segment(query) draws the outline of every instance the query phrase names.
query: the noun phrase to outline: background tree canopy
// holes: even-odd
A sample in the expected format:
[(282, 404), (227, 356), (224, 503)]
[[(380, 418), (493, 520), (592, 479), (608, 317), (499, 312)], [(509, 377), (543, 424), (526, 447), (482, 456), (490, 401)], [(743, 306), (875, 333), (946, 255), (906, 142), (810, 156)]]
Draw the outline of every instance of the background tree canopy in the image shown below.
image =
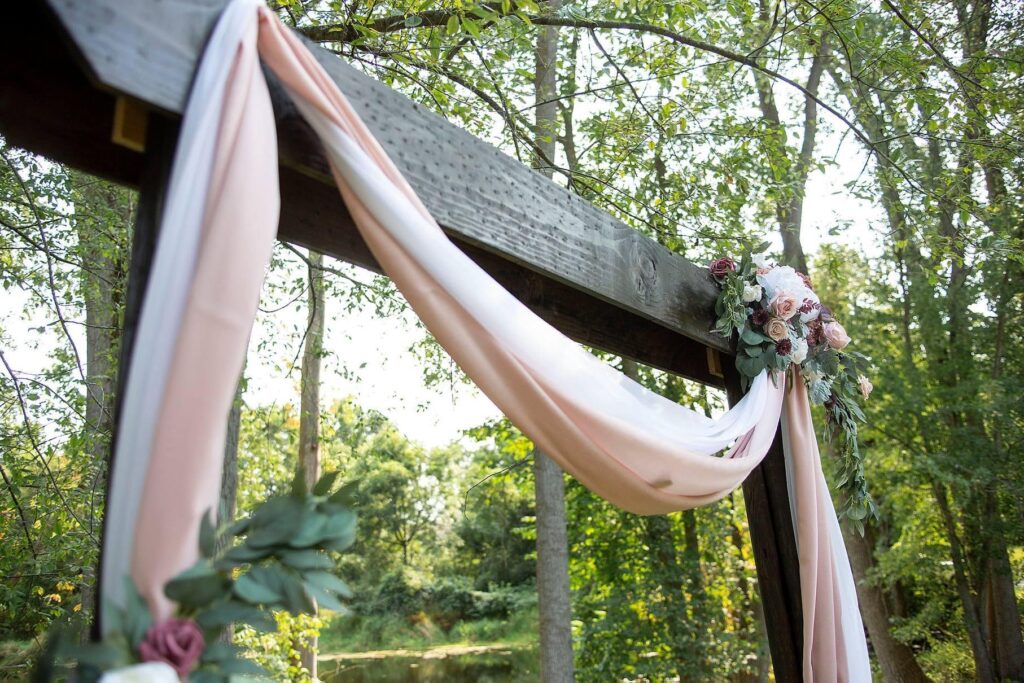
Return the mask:
[[(861, 446), (879, 516), (846, 536), (878, 676), (889, 681), (1024, 679), (1021, 603), (1024, 598), (1024, 339), (1024, 187), (1024, 5), (1014, 0), (593, 1), (401, 2), (293, 0), (270, 3), (286, 22), (382, 81), (520, 159), (680, 254), (700, 263), (768, 238), (778, 259), (811, 274), (817, 290), (875, 364)], [(55, 621), (91, 611), (135, 195), (0, 142), (0, 279), (6, 303), (0, 312), (0, 539), (0, 637), (13, 642), (0, 676), (24, 677), (23, 647)], [(414, 443), (384, 415), (341, 395), (322, 397), (318, 439), (322, 466), (360, 481), (356, 496), (362, 519), (358, 545), (339, 568), (358, 590), (353, 613), (324, 626), (322, 652), (459, 641), (531, 643), (535, 629), (533, 447), (505, 420), (491, 420), (439, 448)], [(741, 495), (693, 512), (644, 519), (614, 509), (568, 481), (567, 502), (576, 669), (579, 680), (767, 680), (769, 661)], [(385, 280), (280, 244), (267, 282), (247, 375), (267, 366), (294, 381), (306, 335), (305, 296), (313, 269), (321, 274), (332, 327), (360, 314), (402, 319), (405, 304)], [(267, 401), (243, 386), (239, 403), (237, 506), (243, 512), (290, 481), (301, 448), (299, 391)], [(606, 360), (665, 396), (702, 410), (719, 410), (723, 397), (664, 374), (610, 356)], [(427, 384), (444, 393), (463, 380), (433, 340), (416, 330), (411, 342)], [(540, 28), (557, 28), (555, 94), (539, 102), (535, 59)], [(327, 372), (358, 378), (360, 366), (330, 351), (331, 331), (317, 350)], [(536, 126), (538, 106), (546, 106), (548, 124)], [(301, 666), (282, 665), (288, 676), (301, 677)], [(268, 652), (281, 644), (245, 641)]]

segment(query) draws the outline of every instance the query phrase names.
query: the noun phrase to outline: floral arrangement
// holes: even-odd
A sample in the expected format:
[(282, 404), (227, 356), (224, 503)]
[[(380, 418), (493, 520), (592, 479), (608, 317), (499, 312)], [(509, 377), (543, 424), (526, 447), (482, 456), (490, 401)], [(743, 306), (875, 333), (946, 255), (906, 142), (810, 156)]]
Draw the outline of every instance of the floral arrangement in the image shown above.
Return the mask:
[(152, 683), (227, 683), (231, 681), (269, 681), (266, 673), (252, 661), (242, 656), (242, 648), (219, 639), (230, 624), (246, 624), (263, 633), (278, 628), (271, 610), (286, 610), (294, 615), (315, 613), (317, 603), (328, 610), (345, 611), (342, 599), (352, 597), (348, 586), (331, 572), (336, 564), (330, 553), (345, 551), (355, 539), (356, 515), (350, 508), (351, 484), (333, 491), (338, 472), (327, 473), (308, 491), (302, 470), (296, 474), (290, 493), (263, 501), (250, 516), (218, 529), (204, 516), (199, 535), (200, 560), (167, 583), (163, 592), (178, 605), (175, 617), (155, 624), (147, 604), (129, 578), (125, 607), (108, 606), (103, 615), (114, 622), (102, 642), (79, 645), (67, 632), (54, 633), (40, 659), (34, 680), (62, 680), (70, 673), (78, 683), (131, 683), (145, 681)]
[(866, 356), (848, 349), (851, 339), (829, 308), (821, 303), (808, 276), (789, 267), (771, 264), (764, 252), (769, 245), (765, 243), (745, 253), (739, 263), (727, 256), (709, 263), (709, 272), (721, 289), (716, 305), (716, 332), (728, 338), (737, 335), (736, 366), (745, 387), (764, 370), (785, 372), (792, 368), (806, 384), (811, 404), (824, 406), (826, 418), (826, 438), (836, 445), (840, 469), (838, 487), (845, 493), (842, 513), (859, 529), (867, 517), (874, 514), (874, 505), (867, 490), (863, 464), (857, 441), (858, 423), (866, 420), (859, 402), (867, 399), (873, 387), (866, 375), (870, 362)]

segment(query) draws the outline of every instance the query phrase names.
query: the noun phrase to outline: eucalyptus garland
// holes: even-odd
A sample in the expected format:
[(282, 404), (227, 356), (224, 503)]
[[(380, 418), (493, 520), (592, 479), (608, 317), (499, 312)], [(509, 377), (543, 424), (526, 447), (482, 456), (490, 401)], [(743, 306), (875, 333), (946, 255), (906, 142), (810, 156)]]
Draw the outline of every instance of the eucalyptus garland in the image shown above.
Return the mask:
[(864, 519), (875, 514), (875, 508), (867, 489), (863, 459), (858, 446), (858, 425), (866, 420), (860, 403), (869, 397), (873, 387), (867, 376), (871, 361), (864, 355), (848, 348), (851, 339), (829, 308), (821, 303), (808, 276), (789, 267), (771, 264), (764, 253), (769, 244), (765, 243), (744, 253), (739, 263), (727, 256), (709, 263), (709, 271), (721, 289), (716, 304), (715, 332), (727, 338), (736, 337), (736, 366), (745, 387), (765, 370), (789, 375), (790, 367), (805, 382), (811, 404), (824, 406), (826, 421), (825, 437), (834, 445), (839, 465), (837, 487), (842, 493), (842, 513), (861, 531)]
[(303, 472), (297, 472), (289, 494), (271, 498), (260, 504), (249, 517), (215, 529), (208, 513), (203, 519), (198, 539), (200, 560), (166, 584), (164, 594), (178, 604), (175, 617), (155, 624), (147, 604), (127, 577), (127, 598), (124, 607), (107, 606), (103, 617), (112, 620), (103, 641), (81, 645), (65, 631), (54, 634), (41, 658), (35, 681), (63, 680), (68, 675), (82, 683), (145, 680), (186, 679), (191, 683), (228, 683), (232, 681), (269, 681), (261, 667), (244, 657), (240, 648), (219, 638), (231, 624), (246, 624), (263, 633), (277, 629), (271, 610), (288, 610), (292, 615), (314, 613), (317, 606), (335, 611), (346, 611), (343, 601), (353, 595), (347, 585), (333, 573), (336, 565), (332, 553), (348, 550), (355, 538), (356, 516), (349, 506), (353, 483), (333, 491), (338, 472), (327, 473), (308, 491)]

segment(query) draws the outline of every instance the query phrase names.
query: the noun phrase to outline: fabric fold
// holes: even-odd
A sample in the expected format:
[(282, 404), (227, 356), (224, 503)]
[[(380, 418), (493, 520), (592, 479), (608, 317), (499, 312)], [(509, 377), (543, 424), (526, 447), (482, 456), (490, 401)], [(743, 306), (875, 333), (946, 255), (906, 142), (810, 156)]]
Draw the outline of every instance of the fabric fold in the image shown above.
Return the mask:
[[(197, 83), (213, 83), (192, 91), (185, 127), (198, 128), (179, 149), (175, 167), (190, 162), (208, 168), (201, 188), (172, 185), (170, 202), (202, 201), (203, 212), (164, 216), (163, 233), (194, 236), (146, 294), (139, 339), (153, 340), (159, 328), (170, 337), (133, 355), (132, 376), (143, 358), (159, 381), (129, 387), (119, 431), (135, 434), (117, 454), (112, 500), (134, 502), (113, 507), (114, 527), (133, 539), (105, 542), (104, 593), (117, 596), (115, 584), (128, 571), (160, 619), (172, 612), (161, 586), (196, 559), (195, 538), (201, 516), (217, 504), (225, 424), (273, 242), (278, 212), (277, 149), (273, 116), (259, 58), (272, 70), (323, 143), (337, 186), (365, 242), (426, 326), (474, 382), (527, 436), (588, 488), (620, 507), (647, 515), (709, 504), (733, 491), (762, 460), (773, 441), (782, 414), (791, 443), (803, 603), (805, 676), (814, 680), (866, 680), (867, 654), (846, 554), (831, 528), (838, 528), (820, 465), (804, 385), (762, 373), (739, 404), (714, 420), (659, 396), (604, 364), (528, 310), (449, 240), (313, 55), (271, 12), (252, 0), (234, 0), (228, 7), (203, 58)], [(179, 301), (162, 323), (164, 301)], [(175, 248), (161, 240), (157, 260)]]

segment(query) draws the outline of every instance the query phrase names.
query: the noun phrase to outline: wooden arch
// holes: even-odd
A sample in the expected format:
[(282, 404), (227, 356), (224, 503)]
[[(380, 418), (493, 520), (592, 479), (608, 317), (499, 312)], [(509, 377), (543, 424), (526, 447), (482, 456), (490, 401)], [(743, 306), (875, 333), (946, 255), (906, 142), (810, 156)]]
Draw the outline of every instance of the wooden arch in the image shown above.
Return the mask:
[[(530, 308), (574, 340), (725, 390), (733, 403), (741, 396), (729, 342), (711, 332), (716, 288), (703, 267), (694, 265), (515, 160), (348, 65), (324, 49), (309, 45), (453, 241)], [(127, 358), (145, 285), (180, 116), (202, 46), (226, 0), (49, 0), (15, 4), (8, 9), (5, 37), (0, 43), (0, 132), (8, 141), (53, 159), (140, 190), (121, 357)], [(758, 578), (776, 680), (802, 681), (802, 617), (797, 553), (780, 434), (766, 458), (743, 485)], [(318, 142), (270, 76), (280, 146), (281, 214), (279, 238), (376, 271), (380, 270), (356, 230), (331, 180)]]

